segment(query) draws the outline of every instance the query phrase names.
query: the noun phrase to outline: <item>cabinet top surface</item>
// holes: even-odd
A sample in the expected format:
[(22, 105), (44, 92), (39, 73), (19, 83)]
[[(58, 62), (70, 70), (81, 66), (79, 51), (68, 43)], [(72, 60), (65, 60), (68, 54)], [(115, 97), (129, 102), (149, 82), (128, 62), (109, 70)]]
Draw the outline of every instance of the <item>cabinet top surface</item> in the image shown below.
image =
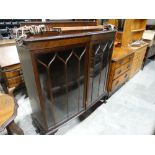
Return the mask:
[(126, 57), (138, 50), (144, 47), (148, 46), (148, 43), (144, 42), (141, 46), (137, 47), (131, 47), (127, 48), (123, 47), (125, 48), (121, 47), (115, 47), (113, 50), (112, 61), (117, 61)]
[(60, 26), (54, 27), (52, 28), (60, 28), (62, 32), (67, 31), (74, 31), (87, 30), (91, 30), (89, 31), (99, 29), (101, 30), (105, 27), (103, 25), (99, 25), (97, 26), (71, 26), (73, 27), (69, 26), (65, 27)]
[(24, 43), (36, 42), (41, 41), (55, 40), (62, 39), (71, 38), (80, 37), (84, 37), (93, 35), (104, 34), (109, 33), (113, 33), (116, 31), (95, 31), (93, 32), (89, 31), (91, 32), (86, 32), (78, 33), (70, 34), (58, 35), (43, 37), (45, 36), (41, 37), (34, 37), (34, 38), (32, 37), (24, 40)]
[(50, 24), (55, 23), (53, 24), (58, 23), (94, 23), (97, 21), (67, 21), (63, 20), (65, 21), (49, 21), (43, 22), (39, 21), (41, 22), (36, 21), (30, 22), (21, 22), (21, 24), (48, 24), (49, 23)]
[(148, 43), (144, 42), (141, 46), (135, 47), (130, 47), (131, 50), (137, 50), (144, 47), (150, 45)]
[(132, 54), (133, 52), (133, 50), (125, 48), (116, 47), (113, 49), (112, 60), (113, 61), (118, 61)]

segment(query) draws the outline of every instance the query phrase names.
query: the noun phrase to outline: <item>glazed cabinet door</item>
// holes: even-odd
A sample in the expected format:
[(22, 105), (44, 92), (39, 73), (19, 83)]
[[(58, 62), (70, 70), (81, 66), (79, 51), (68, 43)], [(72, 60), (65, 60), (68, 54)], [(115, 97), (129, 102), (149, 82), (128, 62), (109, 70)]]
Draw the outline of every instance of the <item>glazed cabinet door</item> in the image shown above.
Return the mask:
[(48, 127), (51, 128), (56, 126), (62, 122), (63, 122), (83, 111), (85, 107), (85, 103), (86, 73), (87, 73), (86, 68), (86, 59), (87, 47), (84, 45), (77, 45), (74, 47), (67, 47), (59, 49), (55, 49), (51, 51), (44, 51), (39, 54), (37, 54), (35, 59), (36, 59), (38, 74), (40, 83), (40, 87), (42, 96), (42, 100), (45, 106), (44, 107), (45, 115)]
[(93, 42), (91, 45), (89, 67), (89, 74), (88, 81), (89, 79), (88, 90), (88, 100), (87, 105), (88, 107), (93, 104), (104, 95), (107, 93), (107, 89), (106, 86), (108, 71), (109, 65), (111, 58), (112, 53), (113, 41), (109, 40), (104, 41), (100, 40), (101, 41)]

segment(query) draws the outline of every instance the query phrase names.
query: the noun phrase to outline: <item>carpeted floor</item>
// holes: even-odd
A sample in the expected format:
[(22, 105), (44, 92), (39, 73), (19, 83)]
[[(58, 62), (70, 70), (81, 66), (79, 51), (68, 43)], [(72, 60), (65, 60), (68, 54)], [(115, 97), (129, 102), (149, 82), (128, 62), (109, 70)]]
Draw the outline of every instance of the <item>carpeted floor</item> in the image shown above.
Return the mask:
[[(82, 122), (77, 118), (64, 125), (56, 134), (57, 135), (95, 135), (118, 134), (154, 134), (155, 130), (155, 60), (146, 66), (143, 71), (141, 71), (128, 82), (120, 89), (110, 98), (108, 99), (107, 104), (103, 104), (84, 120)], [(23, 129), (26, 135), (32, 135), (37, 134), (35, 129), (32, 124), (31, 113), (31, 109), (30, 105), (29, 100), (25, 95), (26, 94), (19, 93), (16, 97), (18, 101), (19, 107), (18, 111), (18, 115), (16, 119), (17, 124)], [(4, 132), (0, 134), (6, 134), (5, 130)]]

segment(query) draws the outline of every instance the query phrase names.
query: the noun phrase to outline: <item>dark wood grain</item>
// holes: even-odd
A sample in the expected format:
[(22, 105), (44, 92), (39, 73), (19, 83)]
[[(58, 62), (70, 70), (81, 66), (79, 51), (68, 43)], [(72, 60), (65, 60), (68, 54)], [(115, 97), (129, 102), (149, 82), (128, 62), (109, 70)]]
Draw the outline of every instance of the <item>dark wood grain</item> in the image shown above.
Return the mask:
[[(107, 96), (107, 87), (106, 89), (108, 71), (111, 58), (112, 54), (113, 43), (115, 35), (115, 31), (105, 31), (101, 30), (103, 31), (93, 32), (78, 33), (56, 36), (46, 36), (42, 35), (32, 38), (32, 37), (25, 40), (23, 45), (18, 47), (18, 51), (22, 66), (24, 78), (30, 99), (31, 104), (33, 112), (34, 121), (37, 127), (45, 134), (53, 133), (56, 130), (64, 123), (77, 116), (84, 112), (91, 107), (96, 103), (102, 98)], [(90, 94), (96, 94), (91, 100)], [(91, 82), (93, 82), (94, 87), (90, 88)], [(100, 52), (97, 54), (93, 53)]]
[(20, 23), (22, 27), (23, 26), (27, 25), (25, 26), (34, 25), (39, 25), (44, 24), (51, 27), (58, 27), (62, 26), (60, 27), (64, 26), (62, 27), (75, 26), (97, 26), (97, 21), (49, 21), (45, 22), (22, 22)]

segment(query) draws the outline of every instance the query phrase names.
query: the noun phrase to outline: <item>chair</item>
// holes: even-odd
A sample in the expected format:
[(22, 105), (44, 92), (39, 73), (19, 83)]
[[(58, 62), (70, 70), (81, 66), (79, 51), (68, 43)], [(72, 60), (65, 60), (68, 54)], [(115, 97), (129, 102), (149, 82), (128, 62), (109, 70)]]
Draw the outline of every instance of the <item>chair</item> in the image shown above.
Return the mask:
[(18, 106), (15, 100), (14, 99), (14, 98), (7, 94), (4, 94), (0, 93), (0, 132), (1, 132), (6, 128), (9, 135), (23, 135), (24, 133), (22, 129), (18, 127), (16, 123), (15, 124), (14, 120), (17, 115), (17, 112)]

